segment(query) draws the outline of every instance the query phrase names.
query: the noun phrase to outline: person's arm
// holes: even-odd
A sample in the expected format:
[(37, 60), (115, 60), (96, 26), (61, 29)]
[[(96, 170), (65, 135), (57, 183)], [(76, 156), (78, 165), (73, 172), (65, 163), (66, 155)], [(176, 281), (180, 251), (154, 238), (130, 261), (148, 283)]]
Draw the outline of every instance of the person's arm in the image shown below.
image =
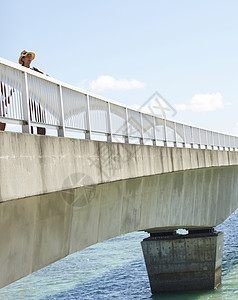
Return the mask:
[[(10, 98), (13, 94), (15, 91), (15, 90), (16, 89), (12, 88), (8, 97), (8, 104), (10, 104)], [(7, 104), (6, 105), (7, 107)]]
[(32, 68), (32, 69), (38, 72), (47, 76), (49, 76), (49, 75), (43, 72), (37, 68), (35, 67)]
[(7, 106), (7, 104), (10, 104), (10, 98), (13, 94), (15, 91), (15, 89), (13, 88), (11, 89), (8, 97), (7, 96), (6, 87), (2, 81), (1, 82), (1, 92), (2, 94), (5, 99), (5, 106)]
[(39, 68), (33, 67), (33, 71), (34, 70), (42, 74), (46, 74), (45, 73), (38, 69)]

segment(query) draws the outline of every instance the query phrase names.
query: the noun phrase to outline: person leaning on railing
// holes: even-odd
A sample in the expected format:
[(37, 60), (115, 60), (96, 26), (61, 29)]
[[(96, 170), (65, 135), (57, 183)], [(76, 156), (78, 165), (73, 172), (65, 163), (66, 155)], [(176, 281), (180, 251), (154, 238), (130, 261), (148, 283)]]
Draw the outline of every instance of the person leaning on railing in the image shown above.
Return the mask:
[[(45, 111), (41, 106), (40, 104), (31, 99), (29, 99), (30, 111), (30, 118), (32, 121), (32, 113), (34, 113), (35, 118), (37, 122), (39, 122), (43, 123), (46, 121), (45, 116)], [(25, 50), (23, 50), (20, 54), (19, 60), (19, 64), (20, 64), (25, 67), (29, 68), (42, 74), (46, 74), (38, 69), (38, 68), (30, 66), (32, 61), (35, 59), (35, 53), (33, 52), (29, 52)], [(44, 135), (45, 135), (46, 131), (46, 129), (41, 127), (37, 127), (37, 134)], [(31, 127), (31, 133), (33, 133), (33, 127)]]
[[(7, 90), (5, 85), (1, 80), (0, 85), (1, 98), (0, 107), (0, 117), (5, 117), (7, 114), (7, 105), (10, 104), (10, 99), (13, 94), (15, 91), (15, 89), (14, 88), (10, 90), (9, 96), (7, 96)], [(4, 123), (0, 122), (0, 130), (3, 131), (4, 131), (6, 127), (6, 123)]]

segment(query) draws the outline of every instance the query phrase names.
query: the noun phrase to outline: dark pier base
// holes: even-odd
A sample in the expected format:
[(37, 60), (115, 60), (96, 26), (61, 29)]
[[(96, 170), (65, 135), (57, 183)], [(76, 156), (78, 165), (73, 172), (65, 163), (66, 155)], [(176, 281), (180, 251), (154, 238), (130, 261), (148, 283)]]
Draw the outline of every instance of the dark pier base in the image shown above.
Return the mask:
[(149, 238), (145, 239), (141, 242), (152, 293), (197, 290), (207, 290), (216, 288), (221, 282), (222, 255), (223, 253), (223, 233), (214, 231), (212, 227), (198, 230), (189, 230), (188, 235), (178, 235), (176, 231), (158, 232), (151, 232)]

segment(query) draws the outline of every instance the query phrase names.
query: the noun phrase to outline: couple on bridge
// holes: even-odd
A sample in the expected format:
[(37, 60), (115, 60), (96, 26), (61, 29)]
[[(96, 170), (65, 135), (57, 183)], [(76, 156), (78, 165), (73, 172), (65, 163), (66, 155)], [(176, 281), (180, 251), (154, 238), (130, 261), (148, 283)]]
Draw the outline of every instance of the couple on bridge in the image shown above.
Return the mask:
[[(11, 97), (13, 97), (15, 90), (15, 88), (10, 86), (10, 84), (6, 82), (1, 81), (1, 89), (0, 87), (1, 92), (0, 113), (0, 117), (6, 117), (8, 113), (7, 111), (8, 109), (7, 107), (10, 102)], [(37, 122), (46, 123), (45, 109), (41, 107), (41, 105), (30, 98), (29, 101), (30, 120), (32, 121), (34, 115), (34, 117)], [(33, 52), (29, 52), (25, 50), (23, 50), (20, 54), (19, 61), (18, 59), (19, 64), (20, 64), (25, 67), (40, 73), (43, 74), (48, 75), (35, 67), (31, 67), (31, 63), (35, 58), (35, 53)], [(46, 129), (41, 127), (37, 127), (37, 134), (44, 135), (45, 135), (46, 131)], [(4, 131), (6, 127), (6, 123), (0, 123), (0, 131)], [(33, 133), (33, 128), (31, 125), (31, 133)], [(9, 94), (7, 91), (10, 89)]]

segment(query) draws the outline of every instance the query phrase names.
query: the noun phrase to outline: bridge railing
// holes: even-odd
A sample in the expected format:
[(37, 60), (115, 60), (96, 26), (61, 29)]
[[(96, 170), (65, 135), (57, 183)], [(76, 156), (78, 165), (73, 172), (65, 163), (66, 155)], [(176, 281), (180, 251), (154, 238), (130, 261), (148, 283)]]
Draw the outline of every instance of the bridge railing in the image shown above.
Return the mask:
[(68, 131), (79, 132), (87, 139), (96, 139), (103, 138), (109, 141), (116, 142), (135, 143), (157, 145), (190, 147), (238, 151), (238, 137), (222, 133), (204, 129), (169, 120), (153, 115), (142, 112), (87, 92), (44, 75), (1, 58), (0, 59), (0, 83), (1, 87), (0, 118), (1, 123), (18, 124), (22, 126), (22, 132), (28, 133), (31, 132), (31, 126), (50, 128), (57, 131), (58, 136), (66, 136)]

